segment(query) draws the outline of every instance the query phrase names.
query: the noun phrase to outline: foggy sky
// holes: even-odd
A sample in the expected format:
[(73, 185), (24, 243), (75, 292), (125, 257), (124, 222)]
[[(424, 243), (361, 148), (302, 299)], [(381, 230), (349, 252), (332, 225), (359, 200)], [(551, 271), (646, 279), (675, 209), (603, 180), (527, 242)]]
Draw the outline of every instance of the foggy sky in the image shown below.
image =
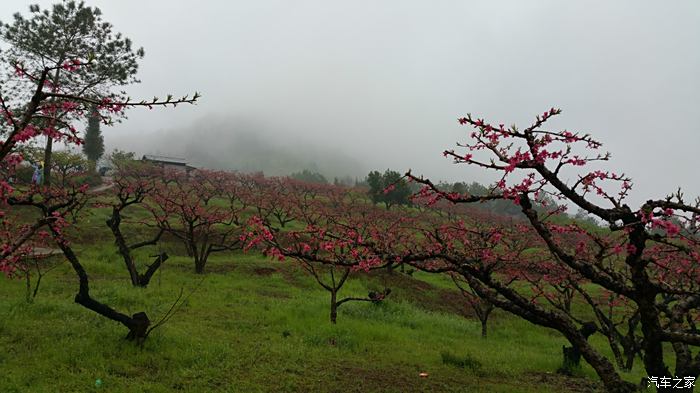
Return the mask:
[[(593, 133), (613, 155), (608, 168), (631, 175), (636, 183), (629, 201), (635, 205), (649, 198), (660, 198), (682, 185), (688, 197), (700, 195), (697, 151), (700, 146), (700, 2), (696, 1), (406, 1), (271, 1), (89, 0), (87, 4), (101, 8), (104, 19), (147, 51), (138, 76), (143, 82), (128, 89), (132, 97), (202, 92), (200, 104), (172, 109), (132, 110), (126, 122), (103, 130), (109, 147), (127, 147), (142, 153), (178, 154), (201, 141), (214, 141), (216, 155), (234, 154), (253, 133), (256, 143), (295, 150), (307, 145), (319, 160), (331, 160), (337, 156), (351, 176), (389, 167), (402, 172), (410, 168), (435, 179), (492, 182), (495, 174), (474, 168), (454, 165), (440, 154), (471, 133), (455, 120), (469, 112), (497, 123), (529, 125), (535, 115), (553, 106), (564, 110), (548, 127)], [(15, 11), (27, 15), (28, 1), (2, 0), (0, 20), (9, 21)], [(161, 135), (168, 135), (175, 143), (164, 143)], [(53, 2), (38, 1), (45, 8)]]

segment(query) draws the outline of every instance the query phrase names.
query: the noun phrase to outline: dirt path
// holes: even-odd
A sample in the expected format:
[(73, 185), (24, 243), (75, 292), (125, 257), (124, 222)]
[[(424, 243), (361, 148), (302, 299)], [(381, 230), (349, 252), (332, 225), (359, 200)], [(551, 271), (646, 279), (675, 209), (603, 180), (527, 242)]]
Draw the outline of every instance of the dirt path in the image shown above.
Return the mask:
[(56, 249), (41, 247), (34, 247), (30, 253), (26, 255), (29, 258), (41, 258), (56, 255), (62, 254), (62, 251), (60, 249)]
[(88, 193), (98, 193), (106, 190), (111, 188), (115, 185), (114, 184), (111, 177), (104, 177), (102, 178), (103, 184), (94, 188), (88, 190)]

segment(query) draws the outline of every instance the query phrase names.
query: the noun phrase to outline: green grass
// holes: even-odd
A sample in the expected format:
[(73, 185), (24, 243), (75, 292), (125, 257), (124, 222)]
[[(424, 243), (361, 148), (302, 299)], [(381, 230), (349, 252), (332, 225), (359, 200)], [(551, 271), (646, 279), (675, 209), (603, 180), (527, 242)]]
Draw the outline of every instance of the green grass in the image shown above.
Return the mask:
[[(569, 379), (552, 374), (560, 365), (563, 338), (553, 331), (540, 328), (501, 312), (495, 312), (489, 327), (489, 339), (481, 339), (479, 321), (464, 317), (464, 307), (449, 278), (417, 272), (411, 278), (398, 272), (390, 275), (383, 272), (357, 273), (341, 291), (340, 296), (358, 295), (388, 286), (394, 291), (383, 304), (346, 303), (339, 310), (337, 326), (329, 323), (329, 294), (292, 262), (272, 262), (257, 255), (213, 254), (204, 276), (193, 274), (193, 263), (184, 256), (171, 257), (145, 290), (131, 287), (125, 269), (108, 240), (80, 251), (81, 259), (91, 277), (92, 296), (127, 314), (144, 311), (155, 321), (168, 310), (182, 288), (191, 295), (170, 322), (155, 331), (142, 348), (124, 340), (126, 329), (72, 302), (78, 283), (68, 263), (46, 275), (34, 304), (24, 302), (24, 282), (0, 277), (0, 392), (219, 392), (413, 392), (543, 392), (582, 391), (575, 386), (589, 386), (597, 380), (589, 366), (582, 367), (579, 378)], [(643, 374), (636, 368), (629, 380), (638, 380)], [(592, 337), (600, 348), (606, 347), (602, 337)], [(458, 367), (465, 362), (477, 361), (479, 366)], [(418, 377), (421, 372), (429, 373), (427, 378)]]

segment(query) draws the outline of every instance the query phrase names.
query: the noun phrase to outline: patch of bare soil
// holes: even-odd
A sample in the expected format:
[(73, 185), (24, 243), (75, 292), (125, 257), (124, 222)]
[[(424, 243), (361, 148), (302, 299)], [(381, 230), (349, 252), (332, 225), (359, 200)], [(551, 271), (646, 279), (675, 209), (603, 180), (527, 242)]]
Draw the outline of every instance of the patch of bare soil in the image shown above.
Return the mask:
[(260, 276), (270, 276), (279, 270), (269, 267), (258, 267), (253, 269), (253, 273)]
[[(293, 286), (301, 288), (306, 288), (313, 287), (317, 284), (311, 282), (312, 279), (311, 276), (300, 267), (292, 262), (288, 263), (281, 264), (278, 271), (284, 279), (288, 283)], [(301, 278), (304, 277), (310, 278), (307, 280)]]
[(353, 366), (341, 366), (340, 377), (336, 377), (336, 381), (333, 388), (328, 390), (332, 392), (450, 392), (461, 391), (454, 388), (460, 386), (460, 382), (452, 378), (446, 378), (435, 376), (425, 378), (419, 377), (419, 372), (411, 369), (379, 369), (370, 367), (366, 368)]
[(584, 378), (569, 377), (552, 373), (530, 373), (511, 380), (488, 377), (475, 377), (465, 372), (463, 376), (438, 372), (430, 372), (424, 377), (420, 376), (421, 370), (407, 364), (406, 367), (380, 368), (349, 366), (339, 366), (340, 372), (336, 374), (335, 382), (329, 380), (330, 392), (467, 392), (476, 390), (482, 392), (489, 391), (488, 386), (512, 386), (514, 391), (521, 391), (523, 386), (531, 387), (534, 392), (540, 387), (564, 393), (604, 393), (603, 387), (598, 382)]
[(536, 385), (544, 385), (557, 388), (555, 389), (563, 392), (580, 393), (601, 393), (605, 391), (601, 383), (587, 378), (579, 377), (573, 377), (551, 372), (533, 372), (524, 375), (523, 377), (529, 384)]
[(219, 263), (215, 264), (207, 265), (205, 269), (205, 273), (209, 273), (226, 274), (232, 272), (238, 268), (237, 264), (233, 261), (227, 263)]
[(280, 299), (290, 299), (291, 297), (290, 295), (282, 291), (277, 290), (277, 291), (273, 290), (263, 289), (259, 289), (254, 292), (257, 294), (264, 297)]
[(448, 313), (455, 314), (470, 318), (475, 316), (472, 309), (468, 305), (466, 300), (457, 289), (452, 290), (436, 287), (429, 283), (414, 278), (405, 274), (395, 271), (391, 273), (374, 271), (368, 274), (368, 278), (376, 283), (392, 289), (391, 298), (397, 300), (404, 300), (412, 303), (419, 307), (429, 311)]

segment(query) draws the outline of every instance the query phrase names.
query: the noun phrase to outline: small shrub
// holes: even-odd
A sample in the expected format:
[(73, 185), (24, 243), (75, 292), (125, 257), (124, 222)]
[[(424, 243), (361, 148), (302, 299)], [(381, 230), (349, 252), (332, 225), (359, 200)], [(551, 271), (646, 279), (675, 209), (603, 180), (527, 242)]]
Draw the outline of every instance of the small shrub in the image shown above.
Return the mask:
[(463, 358), (446, 351), (441, 352), (442, 363), (448, 365), (460, 368), (469, 369), (473, 371), (477, 371), (481, 369), (482, 365), (478, 360), (471, 355), (467, 353)]
[(13, 177), (16, 182), (22, 184), (27, 184), (31, 183), (32, 177), (35, 170), (30, 166), (24, 165), (20, 165), (16, 170)]

